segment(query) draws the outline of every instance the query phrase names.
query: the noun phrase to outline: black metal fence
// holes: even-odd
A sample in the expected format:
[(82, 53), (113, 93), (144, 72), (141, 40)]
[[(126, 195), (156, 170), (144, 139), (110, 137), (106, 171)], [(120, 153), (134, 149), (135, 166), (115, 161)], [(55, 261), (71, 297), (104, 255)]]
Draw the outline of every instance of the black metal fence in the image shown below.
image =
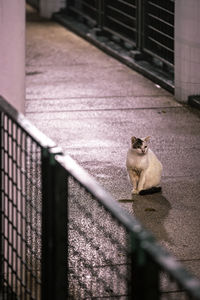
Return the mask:
[(174, 61), (174, 1), (172, 0), (165, 1), (153, 0), (147, 0), (144, 9), (144, 30), (143, 49), (145, 52), (157, 57), (162, 61), (167, 64), (173, 67)]
[(41, 198), (41, 182), (40, 178), (41, 174), (40, 170), (41, 164), (41, 148), (13, 119), (5, 112), (1, 112), (0, 116), (1, 128), (0, 134), (1, 142), (1, 163), (0, 161), (1, 169), (1, 226), (1, 269), (2, 299), (7, 299), (5, 295), (9, 292), (9, 299), (15, 299), (13, 295), (20, 296), (20, 299), (38, 299), (41, 288), (40, 272), (41, 256), (41, 207), (42, 203)]
[(150, 60), (150, 57), (157, 59), (166, 66), (173, 67), (174, 63), (174, 0), (166, 0), (164, 1), (154, 0), (87, 0), (67, 0), (67, 11), (73, 13), (74, 15), (82, 18), (82, 22), (87, 22), (89, 26), (98, 28), (104, 34), (116, 37), (121, 44), (124, 43), (129, 45), (130, 49), (138, 50), (142, 53), (147, 55)]
[(199, 281), (185, 271), (183, 267), (177, 261), (155, 242), (152, 236), (144, 230), (140, 223), (127, 213), (76, 163), (68, 155), (63, 155), (53, 142), (41, 133), (0, 97), (0, 149), (1, 153), (0, 168), (0, 182), (1, 186), (0, 201), (0, 244), (1, 264), (0, 299), (60, 299), (134, 299), (138, 300), (175, 299), (200, 299), (200, 286)]
[(138, 1), (118, 1), (110, 0), (108, 1), (104, 1), (103, 5), (104, 9), (102, 16), (105, 18), (102, 22), (102, 25), (103, 23), (102, 29), (112, 34), (116, 35), (121, 39), (130, 43), (134, 45), (136, 44), (137, 36), (137, 7), (136, 2)]

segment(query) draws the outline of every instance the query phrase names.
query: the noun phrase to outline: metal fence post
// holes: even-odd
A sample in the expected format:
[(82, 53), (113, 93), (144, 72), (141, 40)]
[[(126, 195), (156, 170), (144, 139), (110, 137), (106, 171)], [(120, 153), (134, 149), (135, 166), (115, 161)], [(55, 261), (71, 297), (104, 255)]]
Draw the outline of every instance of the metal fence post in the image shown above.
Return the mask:
[(3, 219), (2, 202), (2, 114), (0, 111), (0, 299), (3, 293), (3, 285), (4, 263), (4, 257), (3, 240)]
[(55, 160), (55, 156), (46, 149), (43, 150), (42, 165), (42, 194), (43, 192), (42, 201), (43, 201), (42, 206), (42, 300), (54, 300), (56, 299), (63, 300), (68, 298), (67, 263), (68, 250), (67, 245), (68, 238), (67, 233), (67, 225), (68, 219), (67, 215), (68, 183), (67, 173)]
[(142, 51), (143, 34), (143, 12), (144, 14), (143, 7), (143, 0), (138, 0), (137, 3), (137, 40), (136, 44), (137, 50)]
[(98, 19), (97, 21), (98, 27), (101, 31), (103, 27), (103, 13), (104, 15), (103, 9), (104, 5), (103, 7), (103, 1), (105, 0), (101, 1), (103, 0), (98, 0), (97, 5), (97, 9)]
[(134, 238), (133, 234), (131, 234), (130, 239), (131, 265), (130, 292), (129, 290), (131, 300), (160, 300), (159, 285), (159, 271), (158, 267), (142, 248), (141, 245), (141, 241)]

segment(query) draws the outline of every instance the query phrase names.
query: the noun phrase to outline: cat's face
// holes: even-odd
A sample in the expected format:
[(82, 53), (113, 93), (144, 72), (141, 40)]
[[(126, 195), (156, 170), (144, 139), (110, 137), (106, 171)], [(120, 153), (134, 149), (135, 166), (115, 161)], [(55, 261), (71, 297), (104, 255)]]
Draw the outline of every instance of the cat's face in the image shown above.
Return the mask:
[(149, 136), (145, 138), (140, 138), (132, 137), (131, 140), (132, 149), (139, 154), (143, 154), (142, 155), (146, 154), (148, 150), (148, 146), (150, 138)]

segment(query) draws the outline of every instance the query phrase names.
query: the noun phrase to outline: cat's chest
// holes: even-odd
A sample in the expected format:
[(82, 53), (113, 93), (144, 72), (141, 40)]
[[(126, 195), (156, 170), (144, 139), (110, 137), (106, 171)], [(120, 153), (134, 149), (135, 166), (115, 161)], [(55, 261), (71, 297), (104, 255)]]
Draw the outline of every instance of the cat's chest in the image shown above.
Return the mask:
[(136, 171), (139, 171), (140, 172), (148, 167), (148, 160), (146, 156), (140, 156), (130, 155), (129, 158), (128, 163), (129, 167), (130, 167)]

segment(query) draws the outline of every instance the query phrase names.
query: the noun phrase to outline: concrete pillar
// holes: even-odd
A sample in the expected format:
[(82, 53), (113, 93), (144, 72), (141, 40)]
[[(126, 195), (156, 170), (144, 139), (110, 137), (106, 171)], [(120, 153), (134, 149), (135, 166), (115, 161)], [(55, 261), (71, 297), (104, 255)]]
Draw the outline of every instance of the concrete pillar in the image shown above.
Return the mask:
[(177, 100), (183, 102), (187, 102), (189, 95), (200, 94), (200, 0), (176, 0), (175, 3), (175, 96)]
[(25, 0), (0, 0), (0, 94), (9, 102), (19, 111), (24, 112), (25, 102)]
[(57, 12), (61, 9), (66, 7), (66, 0), (40, 0), (39, 8), (41, 16), (48, 19), (52, 17), (52, 14)]

